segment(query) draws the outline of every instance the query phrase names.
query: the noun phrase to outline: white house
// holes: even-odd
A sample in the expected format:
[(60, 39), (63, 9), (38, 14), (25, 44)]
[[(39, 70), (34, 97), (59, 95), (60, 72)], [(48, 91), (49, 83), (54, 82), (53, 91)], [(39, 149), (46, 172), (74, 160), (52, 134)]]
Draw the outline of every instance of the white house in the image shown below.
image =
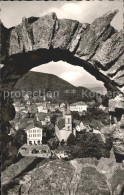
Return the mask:
[(27, 137), (27, 145), (38, 145), (42, 144), (42, 138), (43, 130), (40, 126), (40, 128), (36, 126), (33, 124), (29, 125), (26, 129)]
[(88, 106), (83, 102), (76, 102), (78, 103), (74, 103), (70, 105), (70, 110), (72, 111), (76, 111), (80, 113), (85, 112), (83, 111), (87, 112), (87, 110)]
[(15, 105), (15, 110), (16, 112), (20, 112), (20, 107), (16, 106)]

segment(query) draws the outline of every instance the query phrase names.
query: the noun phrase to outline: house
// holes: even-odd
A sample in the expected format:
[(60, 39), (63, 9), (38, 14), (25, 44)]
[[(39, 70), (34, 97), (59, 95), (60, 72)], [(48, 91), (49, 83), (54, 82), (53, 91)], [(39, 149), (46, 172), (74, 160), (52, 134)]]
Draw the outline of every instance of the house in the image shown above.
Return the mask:
[(60, 105), (60, 109), (61, 108), (65, 107), (65, 103), (62, 102)]
[(16, 106), (15, 107), (15, 111), (18, 112), (20, 111), (20, 107)]
[(16, 134), (16, 130), (12, 127), (11, 126), (10, 131), (8, 135), (15, 135)]
[(32, 124), (26, 127), (27, 139), (27, 145), (38, 145), (42, 144), (42, 133), (43, 129), (40, 127), (35, 126), (37, 125)]
[(87, 129), (88, 128), (84, 125), (82, 121), (78, 120), (74, 120), (73, 123), (75, 127), (76, 131), (80, 132)]
[(45, 113), (49, 113), (48, 112), (47, 102), (45, 101), (43, 102), (35, 104), (37, 105), (37, 109), (39, 113), (41, 112)]
[(26, 122), (17, 122), (15, 125), (15, 130), (25, 129), (26, 127)]
[(73, 133), (76, 137), (76, 130), (72, 128), (72, 116), (71, 114), (69, 105), (67, 105), (67, 109), (65, 115), (65, 117), (59, 117), (57, 121), (56, 122), (55, 127), (55, 131), (57, 138), (58, 136), (59, 141), (65, 140), (63, 141), (67, 142), (67, 140), (70, 134)]
[(14, 107), (16, 112), (19, 112), (20, 110), (21, 105), (20, 101), (15, 101), (13, 104)]
[(50, 118), (50, 114), (46, 114), (41, 112), (42, 113), (36, 113), (36, 116), (35, 114), (36, 121), (40, 121), (42, 124), (43, 125), (47, 125), (45, 124), (50, 123), (51, 119)]
[(49, 107), (49, 109), (51, 112), (55, 112), (55, 105), (51, 104)]
[(106, 109), (106, 107), (102, 105), (100, 105), (99, 108), (100, 110), (105, 111)]
[(59, 146), (56, 150), (55, 148), (54, 155), (60, 159), (63, 158), (68, 158), (69, 157), (69, 153), (66, 149), (61, 146)]
[(81, 102), (72, 103), (70, 106), (70, 110), (72, 111), (76, 111), (80, 113), (87, 112), (87, 110), (88, 106), (84, 103), (86, 102), (83, 102), (79, 101)]
[(31, 101), (29, 100), (27, 100), (26, 103), (27, 105), (31, 105)]
[(27, 101), (31, 98), (30, 97), (28, 93), (26, 93), (23, 98), (24, 98), (25, 101)]
[(23, 105), (20, 106), (20, 111), (23, 111), (27, 108)]
[(34, 145), (36, 146), (32, 145), (28, 145), (24, 144), (25, 145), (22, 145), (18, 152), (18, 154), (21, 154), (23, 156), (36, 157), (43, 158), (47, 158), (51, 157), (51, 151), (48, 145), (43, 144), (41, 145)]
[(43, 106), (44, 105), (37, 105), (38, 112), (41, 113), (39, 112), (48, 113), (48, 108)]

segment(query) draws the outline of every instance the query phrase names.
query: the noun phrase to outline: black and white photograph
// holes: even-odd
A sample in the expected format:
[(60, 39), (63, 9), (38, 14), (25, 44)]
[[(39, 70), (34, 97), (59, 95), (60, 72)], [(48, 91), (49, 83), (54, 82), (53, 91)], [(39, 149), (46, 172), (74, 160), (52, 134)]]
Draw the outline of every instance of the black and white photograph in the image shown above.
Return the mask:
[(124, 195), (124, 37), (123, 0), (59, 1), (57, 1), (0, 1), (0, 20), (0, 78), (1, 100), (0, 108), (1, 112), (0, 118), (1, 124), (1, 195)]

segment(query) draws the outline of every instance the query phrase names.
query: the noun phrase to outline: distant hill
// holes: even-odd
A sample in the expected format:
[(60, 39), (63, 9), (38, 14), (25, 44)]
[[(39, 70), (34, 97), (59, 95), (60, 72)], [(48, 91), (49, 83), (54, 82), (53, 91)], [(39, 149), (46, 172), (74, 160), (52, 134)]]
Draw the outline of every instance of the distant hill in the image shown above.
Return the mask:
[[(88, 89), (84, 87), (76, 87), (68, 82), (52, 74), (29, 71), (29, 72), (24, 75), (21, 79), (19, 79), (14, 88), (14, 90), (19, 90), (32, 91), (36, 91), (40, 90), (42, 95), (44, 91), (45, 88), (45, 92), (51, 91), (52, 97), (53, 100), (58, 102), (59, 100), (62, 101), (67, 100), (70, 102), (81, 101), (79, 100), (85, 101), (89, 101), (95, 99), (95, 92), (93, 97), (90, 97), (90, 93), (92, 95), (93, 93)], [(59, 97), (57, 98), (55, 94), (58, 94), (54, 92), (57, 91), (58, 91)], [(83, 93), (83, 97), (82, 95)]]
[(107, 92), (105, 88), (106, 87), (99, 86), (95, 86), (97, 87), (89, 87), (89, 90), (93, 91), (97, 93), (106, 94)]

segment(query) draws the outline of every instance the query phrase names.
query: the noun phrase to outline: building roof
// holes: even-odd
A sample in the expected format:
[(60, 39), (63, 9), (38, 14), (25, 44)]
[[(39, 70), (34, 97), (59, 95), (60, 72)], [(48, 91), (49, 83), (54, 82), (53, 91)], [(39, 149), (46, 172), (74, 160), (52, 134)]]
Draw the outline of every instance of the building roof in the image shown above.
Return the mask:
[(26, 123), (24, 122), (19, 122), (15, 124), (19, 126), (17, 127), (20, 129), (25, 129), (26, 127)]
[(65, 151), (65, 148), (60, 145), (59, 145), (57, 149), (55, 149), (55, 152), (61, 152)]
[(78, 102), (72, 103), (70, 106), (82, 105), (86, 105), (86, 103), (82, 101), (80, 101)]
[(64, 128), (65, 126), (65, 120), (66, 119), (62, 118), (58, 120), (58, 125), (57, 125), (60, 130)]
[(80, 120), (78, 120), (74, 119), (73, 122), (75, 125), (80, 125)]
[(37, 127), (42, 128), (43, 127), (42, 122), (38, 121), (37, 121), (33, 124)]
[(34, 124), (28, 124), (30, 125), (26, 126), (26, 130), (29, 130), (36, 127), (41, 128), (42, 128), (42, 124), (41, 126), (33, 123)]
[(39, 112), (41, 113), (37, 113), (36, 115), (40, 121), (44, 121), (46, 116), (46, 113), (45, 113)]

